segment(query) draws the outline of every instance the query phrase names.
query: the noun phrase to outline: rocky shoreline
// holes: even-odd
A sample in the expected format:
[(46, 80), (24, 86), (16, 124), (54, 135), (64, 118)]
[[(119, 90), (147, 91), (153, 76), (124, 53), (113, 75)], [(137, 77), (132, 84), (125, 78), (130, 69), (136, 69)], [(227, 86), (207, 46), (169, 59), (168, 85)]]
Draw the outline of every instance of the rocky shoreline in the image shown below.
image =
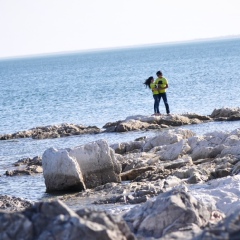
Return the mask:
[(179, 114), (175, 114), (155, 116), (145, 116), (139, 115), (127, 117), (125, 120), (118, 120), (120, 121), (106, 123), (101, 129), (95, 126), (87, 126), (76, 124), (69, 124), (65, 123), (58, 125), (46, 126), (42, 126), (34, 128), (24, 131), (20, 131), (15, 133), (9, 134), (4, 134), (0, 135), (0, 140), (6, 140), (22, 138), (44, 139), (51, 138), (67, 137), (69, 136), (85, 134), (95, 134), (105, 132), (125, 132), (139, 130), (144, 130), (163, 129), (171, 127), (177, 127), (185, 125), (197, 124), (216, 121), (240, 121), (240, 108), (222, 108), (220, 109), (215, 109), (210, 115), (206, 116), (193, 113)]
[[(240, 216), (240, 183), (240, 128), (230, 132), (214, 132), (199, 136), (189, 130), (174, 127), (189, 124), (196, 124), (208, 121), (229, 121), (240, 120), (240, 108), (225, 108), (214, 110), (210, 116), (200, 116), (196, 114), (176, 115), (166, 115), (158, 117), (134, 116), (130, 117), (125, 120), (107, 124), (103, 127), (108, 132), (115, 132), (132, 131), (142, 129), (162, 129), (157, 136), (149, 138), (140, 138), (133, 141), (114, 144), (109, 146), (102, 140), (92, 144), (59, 152), (55, 150), (50, 159), (57, 157), (56, 163), (61, 165), (58, 159), (63, 157), (63, 153), (68, 156), (62, 160), (69, 163), (65, 168), (72, 169), (69, 174), (67, 170), (61, 175), (56, 171), (58, 178), (68, 179), (68, 175), (74, 170), (78, 180), (86, 188), (71, 194), (58, 198), (58, 200), (33, 203), (23, 199), (0, 195), (0, 221), (5, 223), (0, 228), (0, 239), (75, 239), (80, 236), (84, 239), (215, 239), (237, 239), (240, 234), (239, 220)], [(40, 174), (52, 170), (43, 162), (49, 162), (49, 151), (46, 150), (44, 157), (37, 157), (19, 160), (15, 165), (16, 169), (5, 175), (12, 176), (23, 174)], [(72, 209), (68, 207), (73, 200), (80, 203), (82, 199), (95, 199), (91, 205), (113, 204), (117, 206), (132, 206), (127, 210), (117, 211), (112, 214), (95, 210), (81, 209), (81, 203), (77, 209)], [(103, 158), (109, 160), (102, 165), (108, 165), (107, 172), (105, 167), (94, 175), (92, 168), (89, 176), (89, 170), (82, 159), (83, 153), (85, 162)], [(68, 187), (78, 183), (75, 178), (70, 180)], [(111, 180), (103, 180), (104, 175), (112, 174)], [(95, 180), (96, 186), (91, 183), (91, 175)], [(57, 183), (53, 175), (51, 184)], [(115, 162), (120, 166), (120, 172), (115, 164)], [(87, 158), (88, 153), (91, 154), (91, 158)], [(96, 162), (91, 162), (94, 167)]]

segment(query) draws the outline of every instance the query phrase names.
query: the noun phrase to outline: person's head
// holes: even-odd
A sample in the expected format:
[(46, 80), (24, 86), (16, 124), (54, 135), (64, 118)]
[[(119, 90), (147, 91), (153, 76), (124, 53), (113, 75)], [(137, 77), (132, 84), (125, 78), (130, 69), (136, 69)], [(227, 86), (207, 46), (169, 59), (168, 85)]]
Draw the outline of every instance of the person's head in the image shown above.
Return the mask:
[(163, 77), (161, 76), (163, 75), (161, 71), (157, 71), (156, 75), (159, 77)]
[(154, 80), (153, 76), (150, 76), (149, 78), (145, 80), (144, 84), (147, 86), (145, 87), (149, 87), (150, 89), (150, 84), (154, 82)]

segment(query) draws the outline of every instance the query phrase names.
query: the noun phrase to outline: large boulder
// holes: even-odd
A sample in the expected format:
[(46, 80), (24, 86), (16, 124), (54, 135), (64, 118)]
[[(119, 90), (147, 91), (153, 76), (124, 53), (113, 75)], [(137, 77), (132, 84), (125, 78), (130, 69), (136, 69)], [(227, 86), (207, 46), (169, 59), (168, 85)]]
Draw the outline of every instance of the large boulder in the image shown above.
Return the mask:
[(108, 182), (119, 182), (120, 178), (119, 174), (121, 170), (120, 166), (115, 157), (114, 152), (108, 145), (105, 140), (98, 140), (98, 141), (86, 144), (86, 145), (75, 147), (76, 148), (62, 149), (58, 150), (53, 148), (47, 149), (44, 153), (42, 158), (43, 172), (45, 180), (46, 187), (48, 192), (54, 191), (69, 190), (83, 190), (87, 188), (93, 188), (99, 185), (104, 184)]
[(0, 240), (20, 239), (29, 240), (36, 239), (40, 240), (51, 239), (57, 239), (62, 240), (66, 239), (71, 240), (80, 239), (87, 240), (91, 239), (108, 240), (134, 240), (135, 238), (124, 221), (119, 217), (113, 217), (103, 212), (80, 210), (76, 213), (60, 201), (55, 201), (51, 202), (40, 202), (22, 212), (12, 213), (0, 212)]
[(79, 146), (69, 150), (69, 156), (76, 160), (81, 170), (84, 181), (87, 188), (93, 188), (100, 185), (110, 182), (120, 182), (120, 177), (119, 175), (121, 171), (121, 167), (120, 163), (116, 160), (114, 150), (109, 147), (108, 143), (104, 140), (100, 140), (80, 146)]
[(45, 180), (46, 190), (48, 192), (60, 191), (69, 190), (78, 190), (80, 191), (86, 189), (85, 183), (84, 183), (81, 171), (79, 166), (76, 160), (69, 155), (69, 151), (66, 149), (62, 149), (58, 150), (54, 148), (48, 148), (44, 153), (42, 157), (43, 175)]
[(183, 228), (192, 227), (193, 224), (200, 228), (205, 227), (214, 216), (212, 214), (212, 209), (206, 205), (205, 205), (192, 196), (186, 192), (186, 189), (174, 189), (165, 193), (160, 194), (155, 200), (150, 200), (141, 206), (138, 206), (132, 209), (123, 216), (123, 217), (128, 224), (132, 232), (142, 239), (151, 238), (160, 238), (167, 234), (177, 231)]

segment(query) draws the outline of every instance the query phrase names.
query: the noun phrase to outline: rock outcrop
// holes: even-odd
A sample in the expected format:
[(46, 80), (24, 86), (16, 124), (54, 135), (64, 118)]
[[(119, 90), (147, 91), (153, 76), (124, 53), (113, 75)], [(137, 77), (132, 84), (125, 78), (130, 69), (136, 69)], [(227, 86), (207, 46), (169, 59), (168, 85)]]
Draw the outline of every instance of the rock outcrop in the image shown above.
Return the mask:
[(129, 116), (125, 120), (108, 123), (103, 126), (106, 132), (124, 132), (137, 130), (160, 129), (164, 129), (170, 127), (174, 127), (192, 124), (197, 124), (209, 122), (214, 121), (235, 121), (240, 120), (240, 108), (223, 108), (219, 109), (215, 109), (209, 116), (200, 115), (195, 113), (175, 114), (155, 116), (145, 116), (141, 115)]
[(14, 167), (15, 165), (16, 169), (7, 170), (5, 174), (6, 176), (10, 176), (27, 175), (31, 175), (41, 173), (43, 172), (42, 165), (42, 158), (39, 156), (37, 156), (33, 158), (25, 158), (21, 159), (14, 163)]
[(0, 240), (19, 239), (31, 240), (34, 239), (57, 239), (61, 240), (65, 239), (72, 240), (79, 239), (120, 240), (118, 239), (127, 240), (134, 240), (135, 238), (124, 221), (118, 217), (113, 217), (103, 212), (80, 210), (76, 213), (60, 201), (55, 201), (51, 202), (39, 202), (21, 212), (12, 213), (0, 212)]
[(15, 212), (23, 210), (28, 207), (32, 206), (33, 203), (27, 200), (20, 198), (10, 196), (6, 195), (0, 195), (0, 210), (7, 212)]
[(26, 131), (21, 131), (11, 134), (6, 134), (0, 135), (0, 140), (5, 140), (21, 138), (28, 138), (39, 139), (54, 138), (65, 137), (74, 135), (87, 134), (94, 134), (104, 132), (125, 132), (139, 130), (151, 130), (158, 129), (158, 130), (192, 124), (197, 124), (204, 123), (212, 121), (235, 121), (240, 120), (240, 108), (222, 108), (220, 109), (216, 109), (208, 116), (200, 115), (195, 113), (177, 114), (164, 115), (154, 116), (146, 116), (140, 115), (130, 116), (123, 120), (119, 120), (115, 122), (109, 122), (105, 124), (102, 128), (106, 130), (103, 131), (99, 128), (95, 126), (86, 126), (75, 124), (68, 124), (66, 123), (58, 125), (37, 127)]
[(64, 124), (48, 126), (44, 126), (33, 128), (29, 130), (25, 131), (20, 131), (12, 134), (8, 134), (0, 135), (0, 140), (5, 140), (23, 138), (43, 139), (50, 138), (54, 138), (65, 137), (74, 135), (87, 134), (92, 134), (99, 133), (101, 130), (95, 126), (89, 126), (87, 127), (82, 125), (72, 124), (68, 124), (64, 123)]
[[(150, 200), (141, 206), (138, 206), (132, 209), (123, 216), (124, 219), (128, 224), (131, 230), (131, 231), (135, 233), (137, 237), (144, 238), (160, 238), (163, 236), (172, 232), (178, 231), (183, 228), (192, 230), (193, 225), (197, 231), (195, 231), (193, 235), (197, 235), (200, 231), (200, 228), (205, 227), (210, 221), (217, 220), (215, 221), (222, 220), (216, 214), (212, 214), (213, 210), (200, 202), (196, 199), (190, 195), (183, 189), (174, 189), (165, 193), (160, 194), (155, 200), (150, 201)], [(219, 212), (219, 215), (223, 216), (225, 215)], [(217, 219), (213, 219), (214, 216), (217, 216)]]
[(59, 150), (52, 148), (49, 149), (44, 152), (42, 161), (43, 167), (43, 175), (44, 175), (47, 192), (55, 191), (70, 190), (83, 190), (87, 188), (92, 188), (104, 184), (108, 182), (119, 182), (120, 180), (119, 174), (121, 170), (120, 165), (115, 158), (114, 151), (110, 148), (105, 140), (98, 140), (98, 141), (90, 143), (70, 149), (61, 149)]

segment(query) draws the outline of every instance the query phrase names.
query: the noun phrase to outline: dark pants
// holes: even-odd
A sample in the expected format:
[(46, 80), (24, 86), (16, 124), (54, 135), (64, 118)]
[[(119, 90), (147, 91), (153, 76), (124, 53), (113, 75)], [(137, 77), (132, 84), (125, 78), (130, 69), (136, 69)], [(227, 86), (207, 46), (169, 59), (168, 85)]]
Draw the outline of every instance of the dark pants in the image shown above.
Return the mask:
[(158, 106), (160, 103), (161, 98), (163, 98), (164, 104), (165, 104), (166, 112), (168, 115), (170, 113), (169, 106), (167, 100), (167, 94), (165, 93), (160, 93), (158, 94), (159, 98), (159, 102)]
[(154, 101), (154, 113), (160, 113), (159, 108), (159, 103), (160, 101), (159, 94), (155, 94), (153, 95)]

